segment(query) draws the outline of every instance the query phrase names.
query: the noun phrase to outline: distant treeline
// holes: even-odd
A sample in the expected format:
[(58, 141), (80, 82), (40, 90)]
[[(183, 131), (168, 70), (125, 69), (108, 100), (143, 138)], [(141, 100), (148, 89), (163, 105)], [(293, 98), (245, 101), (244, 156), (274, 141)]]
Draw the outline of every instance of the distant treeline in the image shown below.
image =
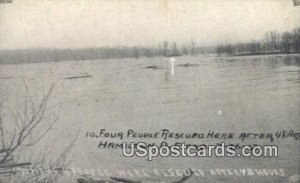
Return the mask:
[(179, 48), (175, 42), (171, 43), (165, 41), (161, 43), (155, 48), (153, 47), (140, 47), (136, 46), (132, 47), (104, 47), (96, 48), (74, 49), (44, 49), (4, 50), (0, 50), (0, 63), (17, 63), (40, 62), (62, 61), (77, 60), (88, 60), (101, 59), (124, 58), (130, 58), (151, 57), (162, 56), (166, 57), (173, 56), (192, 55), (201, 53), (206, 52), (213, 52), (214, 47), (207, 48), (203, 48), (197, 47), (195, 42), (193, 41), (186, 45)]
[(252, 55), (265, 54), (288, 53), (299, 53), (300, 51), (300, 28), (298, 28), (290, 32), (279, 33), (275, 31), (270, 32), (266, 33), (263, 39), (261, 40), (256, 40), (258, 41), (252, 40), (251, 42), (245, 43), (232, 44), (230, 43), (217, 45), (216, 50), (216, 51), (219, 56), (222, 55)]

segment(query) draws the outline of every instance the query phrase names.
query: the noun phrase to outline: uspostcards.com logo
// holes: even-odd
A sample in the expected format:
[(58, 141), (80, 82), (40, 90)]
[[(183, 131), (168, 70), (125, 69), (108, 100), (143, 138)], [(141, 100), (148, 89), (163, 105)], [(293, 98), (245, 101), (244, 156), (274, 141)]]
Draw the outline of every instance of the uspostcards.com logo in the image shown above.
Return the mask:
[(152, 161), (156, 157), (278, 157), (278, 147), (275, 145), (257, 145), (253, 146), (249, 145), (245, 145), (238, 149), (233, 145), (227, 145), (223, 142), (217, 145), (198, 145), (200, 146), (190, 145), (188, 146), (183, 143), (180, 145), (172, 145), (174, 146), (163, 145), (159, 146), (155, 145), (148, 145), (143, 142), (137, 143), (131, 142), (133, 143), (123, 143), (122, 153), (124, 157), (134, 157), (132, 156), (141, 157), (146, 157), (148, 161)]

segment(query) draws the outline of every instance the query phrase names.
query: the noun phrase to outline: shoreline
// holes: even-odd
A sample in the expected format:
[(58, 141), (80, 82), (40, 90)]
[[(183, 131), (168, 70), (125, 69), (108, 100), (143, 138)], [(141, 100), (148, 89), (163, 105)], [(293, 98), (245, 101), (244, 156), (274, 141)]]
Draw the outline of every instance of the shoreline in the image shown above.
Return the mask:
[[(233, 56), (238, 56), (236, 57), (243, 56), (251, 56), (266, 55), (287, 55), (300, 54), (300, 50), (299, 52), (288, 52), (290, 53), (283, 52), (267, 53), (263, 52), (259, 53), (248, 53), (236, 54), (231, 55)], [(228, 56), (230, 56), (229, 54)]]

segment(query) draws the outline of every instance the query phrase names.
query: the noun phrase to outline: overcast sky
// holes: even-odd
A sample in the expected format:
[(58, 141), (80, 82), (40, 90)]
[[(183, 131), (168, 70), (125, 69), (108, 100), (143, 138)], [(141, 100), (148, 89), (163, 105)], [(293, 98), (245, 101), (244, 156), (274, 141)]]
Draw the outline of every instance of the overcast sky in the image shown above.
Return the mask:
[(156, 45), (163, 40), (175, 41), (180, 45), (188, 42), (192, 39), (196, 40), (197, 45), (206, 46), (228, 41), (235, 42), (262, 38), (265, 32), (273, 30), (281, 32), (294, 29), (293, 28), (300, 27), (300, 6), (294, 7), (292, 0), (14, 0), (13, 4), (0, 4), (0, 49), (29, 48), (76, 48), (106, 46), (123, 45), (133, 46), (134, 45)]

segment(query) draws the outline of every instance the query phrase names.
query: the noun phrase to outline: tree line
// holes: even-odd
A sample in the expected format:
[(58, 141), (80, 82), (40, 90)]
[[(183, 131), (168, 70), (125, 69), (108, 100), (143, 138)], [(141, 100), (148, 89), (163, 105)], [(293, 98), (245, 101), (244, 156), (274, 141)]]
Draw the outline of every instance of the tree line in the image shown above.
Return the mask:
[(102, 54), (102, 58), (107, 58), (105, 59), (114, 58), (132, 58), (149, 57), (162, 56), (166, 57), (175, 56), (189, 55), (193, 55), (197, 53), (196, 43), (193, 41), (190, 42), (190, 44), (179, 47), (176, 42), (171, 42), (165, 41), (161, 43), (159, 43), (157, 47), (140, 47), (142, 46), (127, 47), (101, 48), (97, 51), (103, 52)]
[(88, 60), (103, 59), (126, 58), (135, 58), (137, 59), (141, 57), (155, 57), (159, 56), (168, 57), (173, 56), (192, 55), (204, 52), (203, 51), (203, 48), (197, 47), (195, 41), (191, 40), (189, 43), (179, 46), (174, 42), (164, 41), (160, 43), (155, 47), (134, 46), (102, 47), (94, 48), (72, 49), (29, 49), (7, 50), (0, 50), (0, 63), (17, 63), (40, 62), (62, 61), (75, 60)]
[(299, 53), (300, 51), (300, 28), (297, 28), (292, 31), (282, 32), (284, 33), (279, 33), (275, 31), (268, 32), (265, 34), (263, 39), (259, 40), (252, 40), (251, 42), (243, 43), (231, 44), (233, 43), (224, 44), (220, 44), (216, 46), (216, 52), (219, 56), (222, 55), (249, 55), (264, 54), (287, 53)]

